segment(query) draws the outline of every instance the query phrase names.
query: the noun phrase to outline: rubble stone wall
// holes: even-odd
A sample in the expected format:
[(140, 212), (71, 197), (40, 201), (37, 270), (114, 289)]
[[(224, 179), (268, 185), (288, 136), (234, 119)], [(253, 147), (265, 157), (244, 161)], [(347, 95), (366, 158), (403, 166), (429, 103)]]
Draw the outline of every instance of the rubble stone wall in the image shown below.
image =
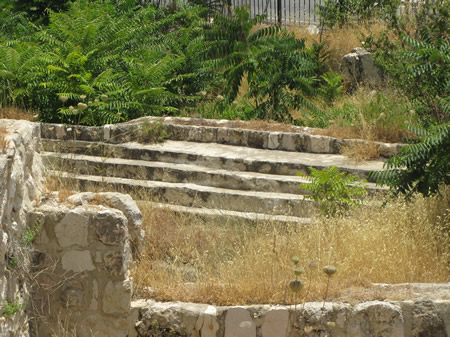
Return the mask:
[[(132, 283), (129, 272), (132, 253), (133, 237), (140, 239), (141, 214), (131, 196), (115, 193), (81, 193), (70, 196), (63, 204), (52, 196), (30, 214), (31, 221), (38, 221), (41, 225), (40, 234), (35, 241), (35, 261), (33, 273), (36, 275), (33, 290), (34, 311), (37, 317), (35, 328), (39, 336), (59, 335), (58, 330), (64, 329), (81, 337), (123, 337), (128, 335), (128, 329), (133, 326), (129, 322), (132, 291)], [(61, 327), (61, 322), (67, 322), (65, 327)]]
[(30, 289), (27, 275), (30, 264), (30, 248), (26, 237), (33, 234), (29, 231), (30, 225), (27, 221), (27, 214), (39, 199), (42, 191), (44, 170), (40, 155), (40, 129), (39, 124), (24, 121), (0, 120), (0, 181), (0, 336), (16, 337), (29, 336), (29, 317)]
[(132, 303), (133, 313), (135, 317), (137, 333), (128, 337), (176, 336), (197, 337), (327, 337), (446, 337), (450, 331), (450, 318), (449, 301), (436, 301), (424, 300), (391, 302), (387, 301), (370, 301), (357, 304), (312, 302), (296, 306), (279, 306), (259, 305), (235, 307), (218, 307), (202, 304), (172, 302), (162, 303), (140, 300)]

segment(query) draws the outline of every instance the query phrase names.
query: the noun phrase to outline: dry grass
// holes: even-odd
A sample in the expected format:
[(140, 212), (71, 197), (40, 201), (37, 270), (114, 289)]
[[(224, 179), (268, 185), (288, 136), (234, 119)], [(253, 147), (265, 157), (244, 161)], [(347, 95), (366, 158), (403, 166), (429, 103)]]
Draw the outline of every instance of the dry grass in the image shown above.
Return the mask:
[(8, 148), (7, 131), (5, 127), (4, 126), (0, 126), (0, 154), (5, 153), (7, 148)]
[(374, 142), (368, 141), (370, 142), (361, 142), (355, 143), (357, 142), (350, 143), (342, 146), (340, 150), (341, 154), (358, 162), (380, 158), (380, 152)]
[[(293, 276), (291, 256), (298, 256), (306, 270), (310, 261), (316, 261), (321, 269), (324, 265), (333, 264), (339, 269), (331, 284), (330, 296), (333, 300), (346, 293), (347, 289), (368, 287), (371, 282), (390, 283), (415, 282), (448, 282), (449, 241), (448, 237), (449, 215), (448, 204), (449, 192), (444, 199), (424, 199), (418, 196), (411, 205), (399, 200), (391, 202), (384, 208), (380, 208), (380, 201), (357, 211), (349, 218), (324, 221), (309, 226), (289, 225), (267, 222), (251, 226), (241, 223), (218, 224), (180, 215), (164, 209), (152, 209), (139, 204), (144, 216), (144, 227), (147, 237), (140, 261), (132, 269), (138, 298), (150, 296), (158, 300), (174, 300), (231, 305), (257, 303), (293, 303), (293, 298), (286, 286)], [(300, 300), (321, 300), (325, 291), (326, 279), (322, 271), (307, 271), (303, 279), (306, 285)], [(313, 282), (309, 282), (310, 272)]]
[(0, 105), (0, 119), (7, 119), (24, 120), (33, 121), (36, 119), (33, 117), (33, 113), (29, 111), (25, 111), (19, 108), (15, 107), (1, 107)]

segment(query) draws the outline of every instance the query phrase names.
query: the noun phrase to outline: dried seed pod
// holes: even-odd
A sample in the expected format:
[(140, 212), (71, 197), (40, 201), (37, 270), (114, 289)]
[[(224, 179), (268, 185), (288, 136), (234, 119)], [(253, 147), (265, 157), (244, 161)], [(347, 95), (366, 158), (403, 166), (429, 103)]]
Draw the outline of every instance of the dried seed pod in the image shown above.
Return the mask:
[(294, 271), (295, 275), (298, 276), (302, 275), (304, 273), (304, 269), (300, 267), (298, 269), (297, 267)]
[(329, 276), (331, 276), (336, 273), (337, 270), (335, 266), (331, 266), (331, 265), (329, 266), (325, 266), (323, 269), (324, 273), (328, 275)]
[(289, 284), (290, 289), (295, 293), (296, 293), (301, 291), (304, 285), (302, 281), (298, 280), (291, 280)]

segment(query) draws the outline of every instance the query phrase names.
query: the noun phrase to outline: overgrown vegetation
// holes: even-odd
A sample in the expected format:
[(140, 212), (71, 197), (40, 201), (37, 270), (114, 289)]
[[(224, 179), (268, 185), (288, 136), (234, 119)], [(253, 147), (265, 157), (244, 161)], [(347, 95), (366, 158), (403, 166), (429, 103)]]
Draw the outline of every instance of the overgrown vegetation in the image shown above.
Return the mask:
[[(444, 191), (444, 198), (435, 197), (425, 198), (416, 194), (409, 203), (400, 197), (391, 201), (382, 208), (383, 199), (375, 199), (352, 211), (351, 216), (330, 218), (308, 225), (260, 222), (252, 226), (242, 222), (217, 223), (174, 213), (167, 209), (151, 208), (144, 202), (138, 204), (144, 215), (143, 227), (147, 234), (141, 257), (132, 272), (138, 298), (150, 297), (156, 300), (174, 300), (231, 305), (258, 303), (300, 303), (304, 301), (322, 301), (326, 292), (327, 274), (316, 271), (333, 264), (339, 271), (330, 283), (327, 296), (328, 300), (345, 299), (372, 299), (369, 291), (371, 283), (438, 282), (448, 282), (448, 235), (443, 235), (448, 229), (448, 191)], [(300, 261), (296, 267), (310, 270), (312, 277), (303, 277), (304, 289), (296, 296), (289, 288), (289, 283), (292, 279), (292, 256), (298, 256)], [(308, 268), (312, 261), (314, 269)], [(366, 290), (359, 293), (357, 288)]]
[[(318, 9), (322, 18), (320, 36), (306, 39), (279, 27), (263, 25), (264, 17), (251, 18), (247, 8), (237, 8), (227, 16), (213, 13), (219, 2), (192, 1), (195, 5), (177, 3), (169, 8), (155, 6), (146, 1), (138, 6), (134, 0), (72, 1), (48, 1), (46, 11), (41, 0), (14, 1), (0, 0), (0, 115), (4, 117), (18, 116), (17, 111), (26, 111), (30, 120), (35, 113), (39, 121), (95, 125), (125, 121), (147, 115), (180, 115), (235, 119), (261, 119), (327, 129), (319, 132), (336, 137), (407, 143), (398, 156), (389, 159), (385, 171), (371, 174), (381, 184), (389, 186), (395, 195), (407, 195), (410, 205), (399, 199), (388, 200), (384, 209), (374, 205), (378, 200), (355, 210), (351, 216), (332, 218), (336, 214), (342, 215), (364, 190), (349, 191), (347, 183), (338, 172), (313, 172), (311, 188), (327, 217), (305, 228), (270, 223), (213, 225), (144, 207), (146, 230), (150, 239), (134, 272), (138, 296), (146, 296), (144, 289), (150, 285), (157, 300), (175, 299), (225, 304), (256, 303), (293, 303), (288, 290), (290, 270), (287, 266), (290, 256), (298, 255), (305, 264), (315, 260), (320, 268), (335, 263), (340, 270), (328, 291), (322, 287), (327, 283), (323, 275), (314, 283), (305, 281), (303, 300), (322, 299), (325, 292), (336, 297), (349, 285), (377, 282), (445, 282), (448, 278), (449, 91), (450, 85), (449, 68), (448, 1), (423, 0), (412, 12), (407, 6), (399, 13), (400, 1), (327, 1)], [(349, 96), (338, 70), (339, 58), (361, 43), (372, 52), (386, 79), (386, 89), (360, 88)], [(165, 129), (153, 124), (144, 126), (139, 136), (155, 142), (165, 139)], [(345, 150), (365, 160), (378, 155), (375, 145), (369, 142), (367, 146)], [(12, 253), (7, 264), (12, 270), (18, 265)], [(337, 50), (343, 40), (352, 40), (353, 45)], [(0, 129), (0, 152), (7, 146)], [(35, 234), (32, 229), (22, 243), (31, 242)], [(360, 32), (357, 40), (352, 29), (356, 23)], [(424, 199), (416, 193), (432, 197)], [(441, 199), (431, 195), (441, 193)]]

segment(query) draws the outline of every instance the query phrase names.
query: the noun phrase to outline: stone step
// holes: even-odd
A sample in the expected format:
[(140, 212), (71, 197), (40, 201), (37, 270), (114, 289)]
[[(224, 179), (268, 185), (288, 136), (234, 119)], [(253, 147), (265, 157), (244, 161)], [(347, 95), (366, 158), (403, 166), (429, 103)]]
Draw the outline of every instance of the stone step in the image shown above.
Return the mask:
[(206, 208), (274, 215), (283, 215), (299, 217), (307, 217), (312, 216), (313, 202), (295, 194), (252, 191), (235, 190), (185, 183), (172, 183), (144, 180), (76, 174), (48, 170), (47, 175), (60, 179), (67, 185), (77, 184), (77, 190), (88, 191), (98, 186), (103, 190), (114, 191), (120, 191), (132, 194), (137, 198), (142, 198), (142, 193), (147, 200), (152, 199), (165, 203), (190, 207)]
[(189, 164), (183, 164), (103, 157), (64, 153), (60, 154), (49, 152), (42, 152), (41, 155), (47, 167), (58, 170), (85, 175), (92, 175), (167, 182), (176, 183), (186, 183), (231, 189), (298, 194), (305, 194), (305, 191), (300, 190), (299, 184), (308, 183), (307, 179), (297, 176), (288, 176), (251, 172), (230, 171)]
[(307, 225), (313, 223), (313, 218), (305, 218), (283, 215), (269, 215), (262, 213), (242, 212), (219, 209), (215, 209), (192, 207), (182, 206), (164, 203), (160, 203), (147, 201), (138, 201), (139, 207), (146, 207), (166, 209), (176, 213), (185, 215), (186, 216), (192, 216), (200, 218), (206, 221), (210, 221), (211, 220), (222, 223), (230, 223), (236, 221), (256, 224), (254, 223), (269, 222), (286, 223), (303, 224)]
[[(314, 135), (321, 130), (282, 124), (274, 125), (273, 123), (260, 126), (255, 129), (251, 122), (175, 117), (153, 117), (149, 116), (123, 123), (93, 127), (77, 125), (49, 124), (41, 123), (41, 138), (65, 140), (80, 140), (113, 143), (117, 144), (136, 141), (149, 142), (149, 137), (157, 135), (161, 132), (171, 140), (224, 144), (265, 149), (272, 149), (297, 152), (324, 153), (333, 153), (338, 154), (343, 146), (358, 144), (366, 147), (369, 142), (358, 139), (339, 139), (326, 136)], [(390, 157), (398, 152), (403, 144), (393, 144), (377, 142), (370, 142), (377, 148), (381, 156)]]
[(162, 143), (146, 145), (138, 143), (112, 144), (81, 141), (66, 141), (62, 142), (58, 140), (43, 139), (43, 149), (50, 152), (65, 153), (71, 153), (104, 157), (163, 162), (182, 164), (193, 164), (210, 168), (247, 172), (253, 172), (293, 176), (300, 172), (305, 174), (309, 173), (308, 167), (313, 167), (320, 170), (333, 165), (338, 167), (343, 171), (349, 172), (367, 179), (371, 170), (381, 170), (383, 166), (383, 161), (355, 162), (341, 155), (308, 153), (261, 149), (211, 143), (200, 143), (180, 141), (166, 141)]

